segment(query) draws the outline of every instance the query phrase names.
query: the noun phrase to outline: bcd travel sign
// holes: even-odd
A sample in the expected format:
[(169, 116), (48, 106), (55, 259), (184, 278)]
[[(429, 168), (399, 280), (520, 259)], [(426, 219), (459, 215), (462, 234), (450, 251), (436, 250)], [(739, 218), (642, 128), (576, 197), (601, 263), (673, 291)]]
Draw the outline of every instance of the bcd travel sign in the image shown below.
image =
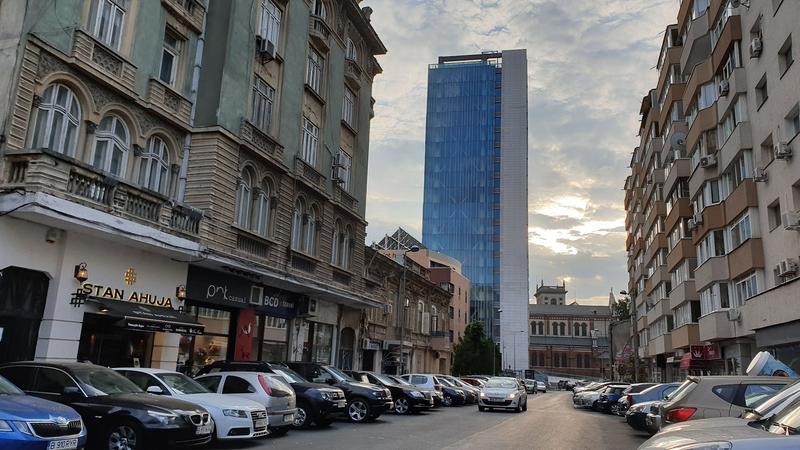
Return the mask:
[(190, 265), (187, 282), (187, 298), (193, 301), (201, 302), (236, 308), (252, 308), (259, 312), (272, 316), (284, 318), (293, 318), (296, 314), (297, 294), (257, 283), (244, 278)]

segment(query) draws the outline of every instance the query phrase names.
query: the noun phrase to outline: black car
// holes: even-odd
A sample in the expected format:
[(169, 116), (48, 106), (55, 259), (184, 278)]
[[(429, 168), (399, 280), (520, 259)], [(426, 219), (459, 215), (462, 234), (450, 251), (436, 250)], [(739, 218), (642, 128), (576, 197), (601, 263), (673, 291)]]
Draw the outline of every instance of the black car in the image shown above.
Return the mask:
[(281, 363), (238, 361), (227, 361), (221, 360), (205, 366), (198, 372), (198, 376), (211, 373), (220, 372), (240, 371), (270, 373), (281, 375), (292, 386), (297, 398), (297, 411), (294, 422), (295, 428), (306, 428), (314, 422), (319, 426), (328, 426), (336, 417), (344, 416), (346, 409), (346, 400), (344, 392), (340, 389), (326, 384), (309, 383), (299, 374), (287, 366)]
[(390, 390), (394, 403), (394, 409), (397, 414), (406, 414), (410, 412), (416, 412), (433, 407), (434, 403), (433, 399), (430, 393), (424, 392), (417, 388), (409, 385), (403, 385), (398, 383), (387, 376), (368, 371), (345, 371), (348, 375), (357, 380), (376, 385), (382, 386)]
[(155, 444), (160, 448), (164, 446), (189, 446), (206, 444), (212, 439), (213, 425), (209, 413), (199, 405), (175, 399), (146, 393), (126, 378), (110, 369), (88, 363), (63, 363), (22, 362), (0, 365), (0, 374), (29, 394), (70, 406), (80, 414), (87, 428), (90, 443), (89, 449), (109, 449), (125, 448), (136, 450)]
[(308, 382), (322, 383), (337, 387), (343, 390), (347, 400), (347, 417), (352, 421), (357, 423), (374, 420), (386, 411), (395, 409), (390, 391), (384, 387), (366, 383), (358, 382), (337, 368), (323, 364), (307, 362), (285, 362), (285, 364), (305, 378)]
[(456, 387), (449, 381), (440, 377), (434, 377), (440, 385), (443, 395), (443, 404), (448, 407), (464, 405), (467, 401), (466, 393), (463, 389)]

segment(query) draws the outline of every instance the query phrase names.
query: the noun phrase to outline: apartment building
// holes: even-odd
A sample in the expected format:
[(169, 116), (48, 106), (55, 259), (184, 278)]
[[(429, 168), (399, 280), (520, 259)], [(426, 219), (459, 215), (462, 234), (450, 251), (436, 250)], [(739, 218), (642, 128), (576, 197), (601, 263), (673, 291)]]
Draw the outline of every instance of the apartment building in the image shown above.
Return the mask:
[(314, 360), (347, 368), (360, 366), (363, 311), (383, 304), (371, 294), (364, 277), (365, 200), (373, 78), (382, 71), (374, 56), (387, 52), (370, 23), (371, 9), (354, 0), (232, 2), (191, 0), (29, 0), (0, 3), (0, 25), (12, 44), (0, 52), (0, 107), (0, 227), (2, 283), (0, 290), (0, 359), (89, 360), (104, 364), (179, 368), (188, 372), (219, 358)]
[(647, 360), (653, 380), (675, 380), (688, 373), (743, 373), (755, 352), (768, 349), (793, 366), (800, 364), (798, 341), (798, 310), (791, 302), (797, 298), (797, 261), (800, 250), (795, 212), (798, 206), (800, 171), (791, 158), (800, 126), (798, 115), (800, 72), (794, 66), (793, 38), (800, 36), (800, 4), (779, 0), (758, 2), (694, 0), (681, 2), (675, 25), (668, 26), (657, 63), (659, 84), (643, 98), (641, 109), (640, 144), (633, 153), (625, 197), (629, 282), (629, 291), (632, 298), (634, 339), (638, 342), (639, 356)]

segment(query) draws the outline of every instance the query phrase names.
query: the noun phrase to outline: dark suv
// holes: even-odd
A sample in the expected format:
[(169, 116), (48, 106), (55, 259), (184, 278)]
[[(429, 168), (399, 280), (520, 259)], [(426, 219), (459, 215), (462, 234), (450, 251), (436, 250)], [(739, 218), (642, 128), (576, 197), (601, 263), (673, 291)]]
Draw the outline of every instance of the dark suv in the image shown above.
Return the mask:
[(272, 373), (282, 376), (292, 387), (295, 392), (297, 400), (294, 424), (295, 428), (305, 428), (315, 423), (319, 426), (328, 426), (337, 416), (344, 416), (346, 409), (346, 398), (342, 389), (325, 384), (307, 382), (305, 378), (287, 366), (281, 363), (238, 361), (217, 361), (205, 366), (198, 372), (198, 376), (211, 373), (237, 371)]
[(426, 392), (409, 385), (401, 385), (385, 375), (375, 373), (368, 371), (344, 371), (349, 375), (356, 380), (376, 385), (382, 386), (390, 390), (394, 403), (394, 409), (397, 414), (405, 414), (431, 408), (434, 406), (434, 401), (430, 392)]
[(206, 444), (212, 439), (213, 423), (208, 411), (193, 403), (147, 393), (126, 378), (111, 369), (87, 363), (64, 363), (23, 362), (0, 365), (0, 374), (29, 394), (70, 406), (80, 414), (88, 430), (90, 444), (87, 448), (98, 449), (111, 449), (124, 448), (138, 450), (154, 444), (158, 446), (185, 446)]
[(350, 420), (357, 423), (374, 420), (386, 411), (394, 409), (394, 405), (390, 391), (384, 387), (356, 381), (335, 367), (317, 363), (303, 362), (285, 362), (285, 364), (305, 378), (308, 382), (322, 383), (337, 387), (343, 390), (347, 399), (347, 415)]

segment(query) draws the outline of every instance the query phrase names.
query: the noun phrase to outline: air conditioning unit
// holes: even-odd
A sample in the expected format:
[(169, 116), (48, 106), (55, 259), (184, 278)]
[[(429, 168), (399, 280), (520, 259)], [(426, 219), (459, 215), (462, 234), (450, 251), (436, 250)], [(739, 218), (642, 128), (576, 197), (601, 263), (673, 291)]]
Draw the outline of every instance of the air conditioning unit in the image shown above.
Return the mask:
[(754, 183), (755, 182), (764, 182), (768, 181), (768, 177), (766, 169), (765, 169), (761, 167), (757, 167), (755, 170), (753, 178)]
[(796, 275), (798, 271), (798, 264), (795, 260), (791, 259), (786, 259), (779, 262), (776, 266), (776, 271), (779, 277), (786, 277)]
[(787, 212), (782, 215), (782, 222), (785, 230), (800, 231), (800, 211), (795, 211), (793, 212)]
[(719, 92), (719, 96), (723, 97), (728, 95), (730, 89), (730, 85), (728, 81), (726, 80), (722, 80), (724, 81), (721, 81), (718, 88)]
[(257, 44), (258, 54), (261, 56), (263, 64), (264, 63), (271, 61), (275, 59), (275, 44), (271, 41), (262, 37), (257, 36)]
[(340, 160), (341, 156), (338, 152), (333, 159), (332, 170), (332, 182), (339, 184), (344, 184), (344, 178), (341, 173), (343, 166)]
[(694, 219), (689, 219), (688, 222), (688, 226), (690, 230), (692, 230), (696, 229), (698, 225), (697, 224)]
[(694, 213), (693, 220), (696, 226), (697, 225), (703, 224), (703, 217), (702, 212)]
[(749, 46), (750, 52), (750, 58), (758, 58), (762, 51), (762, 39), (759, 37), (754, 37), (751, 41)]
[(393, 311), (393, 305), (391, 304), (384, 304), (383, 307), (383, 313), (384, 315), (388, 315), (392, 313)]
[(704, 168), (708, 168), (715, 167), (717, 164), (717, 160), (716, 156), (712, 155), (709, 155), (701, 157), (700, 162), (700, 166)]
[(792, 148), (786, 143), (781, 143), (775, 146), (774, 151), (776, 159), (788, 159), (792, 157)]
[(732, 308), (727, 311), (727, 317), (729, 321), (739, 321), (741, 318), (741, 310), (737, 308)]

